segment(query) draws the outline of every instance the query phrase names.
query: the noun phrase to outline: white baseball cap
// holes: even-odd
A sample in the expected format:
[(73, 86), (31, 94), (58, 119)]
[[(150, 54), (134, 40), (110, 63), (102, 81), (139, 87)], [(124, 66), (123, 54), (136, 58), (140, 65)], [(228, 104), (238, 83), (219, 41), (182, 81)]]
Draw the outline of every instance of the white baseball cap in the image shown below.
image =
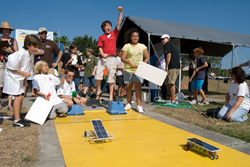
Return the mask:
[(45, 27), (41, 27), (40, 29), (39, 27), (38, 33), (41, 33), (45, 31), (47, 32), (47, 29)]
[(163, 39), (165, 38), (169, 38), (170, 40), (170, 38), (169, 34), (164, 34), (160, 37)]

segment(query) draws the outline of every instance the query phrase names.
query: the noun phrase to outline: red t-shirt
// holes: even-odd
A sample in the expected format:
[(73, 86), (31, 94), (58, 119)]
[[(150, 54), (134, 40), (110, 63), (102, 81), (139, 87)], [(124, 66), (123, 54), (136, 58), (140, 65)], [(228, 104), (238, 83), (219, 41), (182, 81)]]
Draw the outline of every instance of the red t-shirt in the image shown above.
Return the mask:
[[(104, 34), (99, 37), (97, 47), (102, 47), (104, 53), (108, 54), (109, 55), (113, 54), (114, 55), (116, 56), (116, 42), (119, 32), (116, 27), (115, 28), (112, 32), (108, 34)], [(99, 58), (103, 58), (100, 54)]]

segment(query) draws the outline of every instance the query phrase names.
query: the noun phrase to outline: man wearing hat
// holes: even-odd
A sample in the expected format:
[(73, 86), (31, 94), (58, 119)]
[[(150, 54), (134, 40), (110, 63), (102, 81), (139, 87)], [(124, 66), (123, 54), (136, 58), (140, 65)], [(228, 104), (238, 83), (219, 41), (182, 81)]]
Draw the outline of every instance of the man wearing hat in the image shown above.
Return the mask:
[[(55, 42), (47, 39), (46, 40), (47, 36), (47, 29), (44, 27), (40, 27), (38, 31), (38, 36), (39, 36), (41, 40), (41, 44), (40, 44), (38, 52), (35, 55), (34, 63), (35, 63), (40, 60), (46, 61), (47, 62), (49, 66), (49, 70), (48, 73), (50, 74), (54, 74), (54, 69), (58, 64), (62, 56), (62, 52), (60, 48), (57, 46)], [(54, 54), (58, 54), (58, 55), (57, 59), (55, 63), (53, 63), (54, 55)]]
[(164, 51), (166, 62), (166, 71), (168, 74), (166, 81), (166, 84), (170, 92), (171, 98), (171, 103), (173, 104), (177, 104), (177, 102), (175, 100), (175, 83), (177, 78), (178, 78), (180, 67), (180, 56), (179, 52), (176, 48), (173, 43), (170, 42), (170, 37), (168, 34), (164, 34), (161, 36), (161, 40), (163, 44)]

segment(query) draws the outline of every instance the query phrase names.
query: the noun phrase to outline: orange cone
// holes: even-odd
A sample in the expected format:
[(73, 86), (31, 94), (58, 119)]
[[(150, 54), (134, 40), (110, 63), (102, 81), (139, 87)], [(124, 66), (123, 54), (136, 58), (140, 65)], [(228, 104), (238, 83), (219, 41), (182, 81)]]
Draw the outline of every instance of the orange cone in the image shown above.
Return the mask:
[(186, 88), (186, 85), (184, 83), (184, 88)]

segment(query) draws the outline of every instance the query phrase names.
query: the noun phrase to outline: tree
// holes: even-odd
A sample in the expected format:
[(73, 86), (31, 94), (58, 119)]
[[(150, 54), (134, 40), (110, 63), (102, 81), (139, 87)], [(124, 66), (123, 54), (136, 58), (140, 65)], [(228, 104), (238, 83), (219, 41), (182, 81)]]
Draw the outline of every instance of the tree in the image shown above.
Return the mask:
[(57, 34), (55, 31), (54, 33), (54, 37), (55, 35), (54, 39), (56, 43), (60, 43), (58, 42), (63, 43), (63, 54), (66, 50), (66, 47), (70, 45), (70, 42), (68, 37), (63, 35), (63, 36), (60, 37), (60, 41), (58, 37), (57, 38)]
[(74, 38), (73, 39), (72, 43), (74, 43), (78, 46), (78, 50), (84, 54), (82, 55), (86, 57), (86, 48), (90, 48), (89, 47), (93, 49), (94, 51), (94, 55), (97, 56), (99, 52), (98, 51), (97, 47), (97, 43), (96, 39), (92, 39), (94, 38), (87, 36), (89, 35), (84, 35), (83, 37), (79, 36), (78, 36)]

